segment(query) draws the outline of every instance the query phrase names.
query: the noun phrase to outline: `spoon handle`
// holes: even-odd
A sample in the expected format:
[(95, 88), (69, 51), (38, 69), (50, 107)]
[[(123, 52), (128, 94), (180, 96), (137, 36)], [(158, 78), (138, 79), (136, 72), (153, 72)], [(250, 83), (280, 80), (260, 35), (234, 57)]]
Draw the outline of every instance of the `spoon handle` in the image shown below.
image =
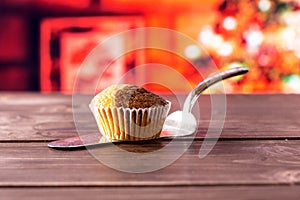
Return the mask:
[(191, 112), (192, 109), (198, 98), (202, 92), (212, 85), (218, 82), (235, 76), (244, 74), (248, 72), (248, 68), (242, 67), (235, 67), (237, 68), (232, 68), (213, 75), (208, 77), (208, 78), (198, 84), (196, 88), (193, 89), (189, 94), (185, 101), (183, 109), (185, 111)]

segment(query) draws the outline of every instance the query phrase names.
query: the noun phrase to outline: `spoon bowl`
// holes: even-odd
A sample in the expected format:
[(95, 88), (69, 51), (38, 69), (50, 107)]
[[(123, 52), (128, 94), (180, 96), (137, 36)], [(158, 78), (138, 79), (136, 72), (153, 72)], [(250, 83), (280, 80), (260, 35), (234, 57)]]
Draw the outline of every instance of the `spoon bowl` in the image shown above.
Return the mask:
[(166, 131), (168, 134), (168, 136), (181, 137), (190, 135), (194, 133), (197, 128), (197, 121), (195, 117), (192, 113), (188, 112), (178, 111), (176, 111), (167, 116), (166, 120), (163, 126), (163, 131)]

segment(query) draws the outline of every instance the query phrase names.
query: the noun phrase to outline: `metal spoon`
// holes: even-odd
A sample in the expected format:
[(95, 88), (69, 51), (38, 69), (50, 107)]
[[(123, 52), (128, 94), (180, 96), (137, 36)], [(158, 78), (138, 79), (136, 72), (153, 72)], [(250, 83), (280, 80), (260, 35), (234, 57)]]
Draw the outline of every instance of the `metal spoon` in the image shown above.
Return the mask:
[(244, 74), (248, 72), (248, 68), (240, 67), (235, 67), (237, 68), (232, 68), (210, 76), (203, 81), (198, 84), (197, 87), (192, 90), (188, 95), (184, 103), (183, 110), (176, 111), (167, 116), (166, 120), (162, 129), (168, 132), (169, 136), (187, 136), (192, 134), (196, 131), (197, 127), (197, 121), (194, 116), (191, 112), (193, 107), (195, 104), (201, 93), (214, 84), (222, 80), (235, 76)]
[[(171, 138), (191, 135), (196, 131), (197, 127), (197, 121), (191, 111), (201, 93), (209, 87), (214, 84), (225, 79), (235, 76), (244, 74), (248, 72), (248, 69), (243, 67), (238, 67), (223, 71), (209, 77), (202, 82), (198, 84), (196, 88), (191, 91), (188, 95), (184, 103), (183, 110), (176, 111), (167, 116), (161, 133), (160, 138)], [(65, 149), (77, 148), (98, 145), (109, 144), (113, 142), (107, 140), (98, 133), (96, 134), (87, 134), (55, 141), (49, 143), (48, 146), (52, 148)], [(119, 141), (113, 141), (114, 142), (121, 142)]]

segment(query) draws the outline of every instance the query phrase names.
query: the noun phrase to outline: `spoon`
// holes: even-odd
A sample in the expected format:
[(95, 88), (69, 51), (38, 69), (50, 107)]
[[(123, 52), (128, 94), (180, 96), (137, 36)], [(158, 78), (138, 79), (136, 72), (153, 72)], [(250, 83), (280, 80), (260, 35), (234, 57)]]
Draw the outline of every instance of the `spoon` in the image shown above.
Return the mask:
[[(196, 131), (197, 127), (197, 121), (191, 111), (201, 93), (209, 87), (218, 82), (224, 80), (228, 78), (247, 73), (249, 69), (242, 67), (235, 67), (210, 76), (206, 79), (198, 84), (188, 95), (184, 103), (182, 111), (178, 110), (168, 115), (163, 126), (163, 128), (159, 138), (170, 138), (186, 136), (192, 135)], [(48, 145), (48, 147), (62, 149), (80, 148), (89, 146), (109, 144), (113, 142), (123, 142), (121, 141), (110, 141), (100, 135), (98, 132), (97, 134), (87, 134), (64, 139), (51, 142)]]
[(239, 75), (244, 74), (248, 72), (248, 68), (240, 67), (235, 67), (237, 68), (232, 68), (210, 76), (203, 81), (198, 84), (197, 87), (192, 90), (188, 95), (184, 103), (182, 111), (178, 110), (168, 115), (163, 126), (163, 130), (167, 132), (171, 136), (187, 136), (192, 134), (196, 131), (197, 127), (197, 121), (194, 116), (191, 112), (193, 107), (195, 104), (201, 93), (214, 84), (222, 80)]

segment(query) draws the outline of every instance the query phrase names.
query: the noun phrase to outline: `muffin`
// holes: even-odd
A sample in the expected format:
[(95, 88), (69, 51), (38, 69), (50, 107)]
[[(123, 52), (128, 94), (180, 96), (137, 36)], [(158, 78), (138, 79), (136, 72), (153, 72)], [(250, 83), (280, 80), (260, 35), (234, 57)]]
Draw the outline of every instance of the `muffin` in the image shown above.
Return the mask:
[(147, 140), (159, 137), (162, 127), (170, 108), (171, 104), (170, 102), (155, 94), (146, 90), (146, 89), (134, 85), (124, 84), (116, 84), (118, 85), (113, 85), (107, 88), (95, 96), (90, 103), (90, 107), (93, 113), (101, 134), (107, 139), (111, 141), (126, 141)]

